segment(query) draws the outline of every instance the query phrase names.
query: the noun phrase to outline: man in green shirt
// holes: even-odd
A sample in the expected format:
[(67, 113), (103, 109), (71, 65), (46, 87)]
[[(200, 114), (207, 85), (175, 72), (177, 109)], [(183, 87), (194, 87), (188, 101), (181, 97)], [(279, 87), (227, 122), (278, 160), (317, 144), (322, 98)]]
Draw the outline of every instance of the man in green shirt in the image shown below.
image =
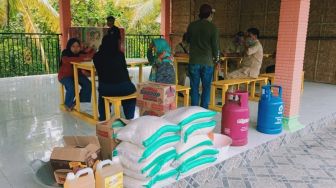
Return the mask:
[(199, 106), (199, 85), (202, 80), (202, 89), (201, 102), (200, 106), (207, 109), (209, 104), (211, 83), (212, 81), (214, 69), (214, 62), (219, 62), (219, 42), (218, 31), (215, 25), (211, 22), (215, 11), (211, 6), (207, 4), (203, 4), (200, 8), (199, 17), (200, 19), (189, 24), (187, 31), (188, 41), (190, 45), (189, 66), (190, 81), (191, 91), (191, 106)]

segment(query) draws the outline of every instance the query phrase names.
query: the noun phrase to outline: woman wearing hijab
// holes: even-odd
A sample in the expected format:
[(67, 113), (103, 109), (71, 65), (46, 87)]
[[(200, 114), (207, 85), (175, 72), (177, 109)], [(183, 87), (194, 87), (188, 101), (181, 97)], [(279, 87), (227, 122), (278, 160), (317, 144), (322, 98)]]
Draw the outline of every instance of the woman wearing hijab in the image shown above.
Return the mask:
[(170, 84), (176, 84), (175, 76), (175, 72), (173, 64), (173, 59), (171, 54), (171, 50), (169, 45), (165, 39), (160, 38), (158, 39), (154, 39), (149, 48), (147, 52), (147, 57), (149, 62), (152, 67), (149, 79), (150, 81), (154, 82)]
[[(74, 89), (74, 75), (73, 66), (71, 62), (82, 62), (91, 60), (94, 52), (92, 51), (85, 53), (81, 51), (80, 42), (77, 38), (71, 38), (68, 42), (65, 50), (62, 51), (61, 59), (60, 64), (60, 68), (58, 74), (58, 79), (61, 84), (63, 84), (66, 90), (65, 101), (64, 100), (65, 108), (69, 111), (73, 110), (74, 105), (75, 92)], [(79, 71), (79, 83), (81, 87), (80, 96), (80, 102), (91, 102), (91, 83), (89, 79)]]
[[(93, 61), (98, 74), (99, 88), (98, 87), (99, 94), (98, 103), (99, 113), (100, 115), (99, 120), (102, 121), (106, 119), (104, 101), (103, 96), (124, 96), (129, 95), (137, 91), (134, 85), (130, 80), (125, 58), (124, 54), (119, 49), (119, 38), (114, 34), (109, 34), (103, 37), (101, 46), (100, 46), (98, 51), (93, 58)], [(126, 119), (133, 119), (135, 110), (136, 103), (136, 99), (123, 100), (122, 103), (123, 109)]]

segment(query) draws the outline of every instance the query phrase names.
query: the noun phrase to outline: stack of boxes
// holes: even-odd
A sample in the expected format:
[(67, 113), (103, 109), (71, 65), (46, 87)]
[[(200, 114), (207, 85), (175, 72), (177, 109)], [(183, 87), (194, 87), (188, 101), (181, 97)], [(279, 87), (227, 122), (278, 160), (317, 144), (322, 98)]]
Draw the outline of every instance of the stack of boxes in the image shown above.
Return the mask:
[(146, 83), (141, 83), (138, 85), (139, 91), (137, 98), (137, 105), (140, 109), (140, 116), (149, 115), (157, 116), (161, 116), (168, 112), (168, 111), (176, 109), (176, 87), (175, 85), (159, 83), (151, 82), (144, 82)]

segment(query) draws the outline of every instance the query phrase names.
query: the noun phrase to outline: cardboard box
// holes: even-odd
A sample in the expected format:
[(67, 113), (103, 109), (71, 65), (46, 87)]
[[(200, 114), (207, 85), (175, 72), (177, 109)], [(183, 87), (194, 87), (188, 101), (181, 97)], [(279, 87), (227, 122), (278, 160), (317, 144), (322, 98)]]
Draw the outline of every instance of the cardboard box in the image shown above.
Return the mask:
[(119, 142), (115, 139), (113, 137), (114, 131), (112, 127), (113, 123), (117, 121), (119, 121), (125, 125), (129, 122), (129, 121), (125, 119), (112, 117), (110, 120), (98, 123), (96, 126), (96, 134), (98, 138), (99, 142), (101, 146), (101, 152), (103, 160), (112, 158), (112, 152), (118, 144)]
[(150, 109), (156, 111), (160, 111), (167, 112), (167, 111), (176, 109), (176, 103), (174, 100), (172, 103), (166, 104), (158, 104), (151, 102), (146, 101), (138, 99), (137, 100), (137, 105), (139, 108), (143, 108)]
[(175, 101), (176, 95), (176, 85), (167, 84), (151, 82), (146, 82), (138, 84), (139, 92), (137, 98), (137, 100), (145, 101), (148, 103), (154, 103), (159, 105), (170, 104)]
[(152, 103), (148, 108), (148, 106), (140, 107), (140, 116), (149, 115), (157, 116), (161, 116), (165, 114), (165, 113), (170, 111), (176, 109), (176, 105), (175, 100), (173, 103), (164, 105), (160, 105)]
[(145, 115), (157, 116), (159, 117), (164, 115), (165, 113), (165, 111), (156, 111), (151, 109), (145, 108), (140, 108), (140, 116), (147, 116)]
[(71, 164), (75, 162), (79, 162), (83, 166), (92, 167), (96, 160), (100, 159), (100, 145), (97, 136), (64, 136), (63, 138), (65, 147), (55, 147), (52, 152), (50, 159), (51, 165), (54, 171), (61, 169), (67, 169), (71, 170), (73, 168)]

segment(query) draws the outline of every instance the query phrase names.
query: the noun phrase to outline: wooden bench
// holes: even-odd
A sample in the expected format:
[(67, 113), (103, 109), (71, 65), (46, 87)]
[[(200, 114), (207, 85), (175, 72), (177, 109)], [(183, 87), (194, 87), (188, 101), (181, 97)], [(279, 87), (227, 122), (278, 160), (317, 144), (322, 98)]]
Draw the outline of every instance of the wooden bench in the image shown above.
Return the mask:
[[(259, 77), (257, 78), (245, 79), (249, 81), (249, 84), (251, 88), (250, 89), (250, 94), (249, 99), (255, 101), (259, 101), (259, 97), (261, 96), (261, 87), (264, 85), (267, 85), (268, 79), (264, 77)], [(258, 83), (260, 87), (259, 91), (260, 93), (256, 93), (256, 84)]]
[(105, 96), (103, 97), (104, 99), (105, 112), (106, 120), (110, 119), (111, 115), (110, 110), (110, 104), (112, 104), (114, 108), (115, 117), (118, 118), (122, 117), (121, 116), (120, 107), (121, 109), (121, 101), (131, 99), (136, 99), (137, 95), (136, 91), (135, 93), (131, 94), (132, 95), (122, 96), (107, 97)]
[[(233, 79), (216, 81), (212, 82), (210, 96), (210, 100), (209, 109), (215, 110), (216, 111), (220, 111), (222, 110), (222, 106), (225, 102), (225, 94), (229, 88), (230, 86), (239, 89), (241, 85), (245, 85), (246, 86), (246, 90), (248, 91), (250, 85), (250, 89), (251, 87), (249, 94), (250, 92), (249, 99), (252, 100), (258, 100), (259, 98), (256, 94), (256, 84), (258, 83), (261, 85), (266, 85), (267, 83), (267, 78), (263, 77), (259, 77), (255, 79), (251, 78), (252, 79)], [(216, 90), (221, 89), (222, 96), (221, 101), (222, 101), (222, 105), (216, 105)]]
[(178, 97), (179, 99), (178, 93), (182, 93), (183, 95), (183, 105), (186, 106), (184, 107), (189, 106), (189, 97), (190, 87), (186, 86), (178, 85), (176, 85), (176, 108), (178, 104)]
[[(270, 84), (273, 84), (275, 79), (275, 73), (263, 73), (265, 74), (260, 74), (261, 77), (267, 77)], [(301, 94), (303, 93), (304, 89), (304, 73), (306, 72), (302, 71), (301, 84)]]

